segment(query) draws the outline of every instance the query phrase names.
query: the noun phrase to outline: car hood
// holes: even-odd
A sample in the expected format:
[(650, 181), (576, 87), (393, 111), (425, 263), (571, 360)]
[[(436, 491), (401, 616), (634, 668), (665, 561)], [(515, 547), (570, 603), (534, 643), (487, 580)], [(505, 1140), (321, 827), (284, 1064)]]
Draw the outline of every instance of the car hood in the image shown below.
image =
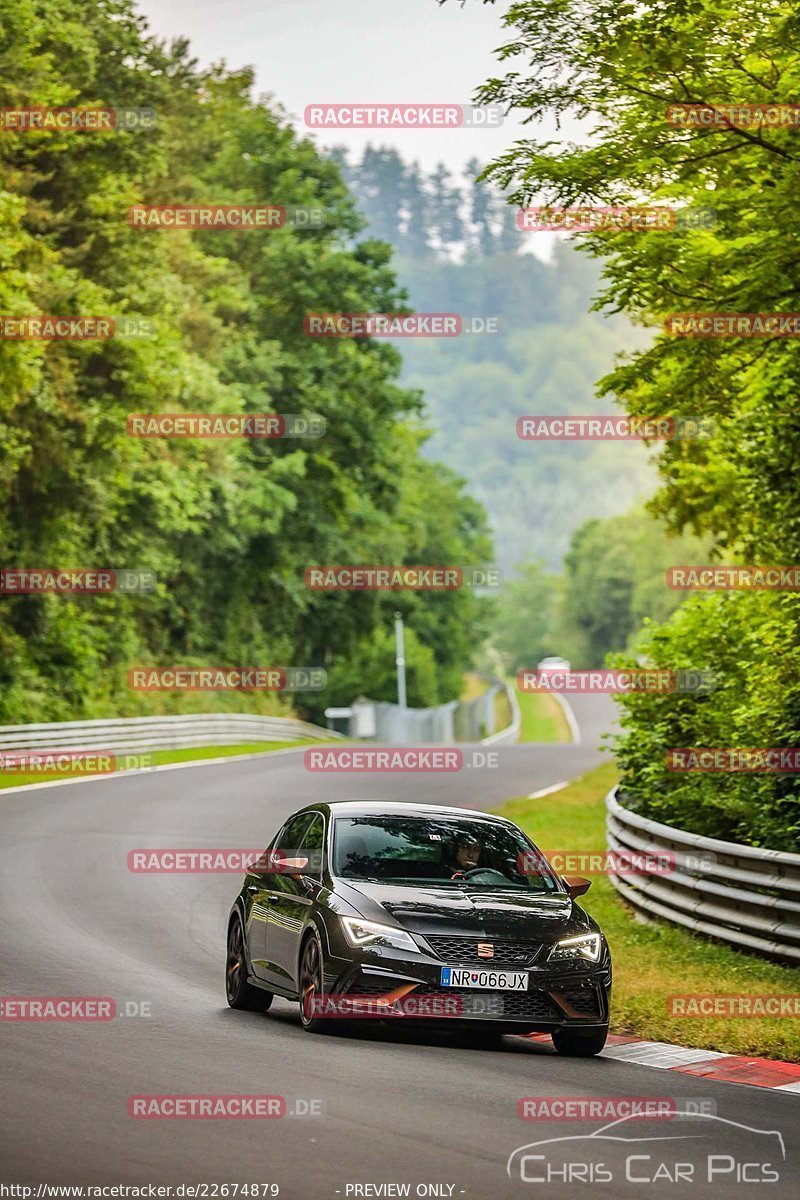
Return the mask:
[(397, 886), (347, 881), (364, 901), (359, 906), (365, 919), (381, 920), (381, 910), (411, 932), (470, 936), (474, 935), (551, 941), (574, 931), (578, 932), (593, 927), (584, 912), (564, 893), (549, 895), (452, 887), (426, 888)]

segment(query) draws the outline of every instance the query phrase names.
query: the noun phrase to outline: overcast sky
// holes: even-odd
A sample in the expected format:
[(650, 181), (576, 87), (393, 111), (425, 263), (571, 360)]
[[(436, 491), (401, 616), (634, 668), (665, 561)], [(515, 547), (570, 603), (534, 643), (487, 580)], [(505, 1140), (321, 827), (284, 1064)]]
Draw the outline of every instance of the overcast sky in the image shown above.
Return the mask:
[[(155, 34), (165, 37), (189, 36), (194, 54), (203, 64), (224, 58), (232, 68), (252, 63), (256, 69), (259, 92), (272, 93), (295, 118), (296, 126), (304, 132), (303, 111), (309, 103), (392, 102), (469, 103), (476, 86), (499, 69), (491, 51), (508, 38), (500, 23), (509, 0), (486, 6), (478, 0), (450, 0), (442, 7), (432, 0), (156, 0), (138, 0)], [(357, 152), (367, 142), (391, 144), (429, 169), (442, 160), (453, 170), (460, 170), (471, 156), (486, 162), (523, 134), (524, 127), (512, 116), (496, 129), (334, 130), (312, 134), (323, 145), (346, 144)]]

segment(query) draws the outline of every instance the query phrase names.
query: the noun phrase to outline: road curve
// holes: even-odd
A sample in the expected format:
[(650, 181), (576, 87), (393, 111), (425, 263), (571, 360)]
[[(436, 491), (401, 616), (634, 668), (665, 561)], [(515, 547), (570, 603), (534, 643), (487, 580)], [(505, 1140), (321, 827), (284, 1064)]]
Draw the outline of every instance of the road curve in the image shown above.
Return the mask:
[[(278, 1184), (283, 1198), (381, 1195), (353, 1188), (388, 1183), (439, 1186), (438, 1196), (498, 1197), (540, 1194), (540, 1188), (508, 1177), (505, 1164), (513, 1149), (539, 1138), (592, 1131), (598, 1122), (560, 1127), (522, 1122), (516, 1114), (521, 1096), (677, 1096), (715, 1099), (719, 1115), (760, 1130), (783, 1130), (789, 1156), (771, 1196), (797, 1194), (800, 1181), (791, 1131), (797, 1120), (798, 1096), (680, 1076), (608, 1059), (568, 1060), (525, 1038), (506, 1038), (496, 1047), (445, 1034), (420, 1035), (384, 1027), (321, 1038), (302, 1032), (293, 1006), (278, 1000), (268, 1015), (232, 1012), (225, 1006), (223, 980), (225, 920), (240, 877), (221, 875), (134, 875), (126, 868), (129, 849), (150, 846), (261, 846), (290, 810), (318, 797), (380, 796), (482, 807), (576, 776), (600, 760), (596, 738), (609, 721), (603, 697), (579, 697), (575, 707), (584, 735), (580, 746), (522, 746), (498, 748), (498, 766), (439, 775), (325, 775), (306, 772), (301, 751), (211, 766), (207, 765), (0, 795), (2, 838), (0, 883), (1, 995), (113, 996), (122, 1010), (127, 1002), (150, 1002), (153, 1015), (89, 1024), (0, 1022), (4, 1087), (0, 1095), (0, 1182), (22, 1184)], [(321, 1102), (322, 1115), (269, 1120), (171, 1121), (130, 1119), (127, 1109), (129, 1095), (170, 1093), (267, 1094)], [(598, 1184), (599, 1196), (641, 1195), (652, 1189)], [(581, 1186), (553, 1183), (545, 1195), (574, 1197)], [(706, 1193), (676, 1185), (664, 1193), (677, 1199)], [(708, 1194), (746, 1197), (752, 1190), (744, 1186)]]

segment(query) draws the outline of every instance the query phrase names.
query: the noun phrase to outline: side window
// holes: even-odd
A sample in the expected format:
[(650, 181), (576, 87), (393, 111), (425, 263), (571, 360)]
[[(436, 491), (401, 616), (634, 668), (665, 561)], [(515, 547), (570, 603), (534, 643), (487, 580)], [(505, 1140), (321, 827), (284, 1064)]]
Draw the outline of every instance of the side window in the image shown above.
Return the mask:
[(295, 857), (302, 846), (305, 834), (309, 824), (314, 818), (316, 814), (304, 813), (290, 819), (283, 828), (274, 844), (274, 849), (284, 856)]
[(305, 833), (301, 846), (302, 855), (309, 860), (305, 873), (317, 880), (321, 879), (323, 865), (324, 845), (324, 821), (321, 814), (314, 814), (310, 825)]
[[(289, 819), (274, 841), (271, 849), (282, 857), (297, 857), (306, 831), (314, 814), (304, 813)], [(297, 885), (289, 876), (280, 870), (269, 872), (265, 878), (267, 887), (274, 892), (294, 894)]]
[(280, 828), (270, 841), (265, 849), (253, 863), (254, 873), (261, 874), (266, 868), (269, 862), (269, 853), (279, 845), (279, 840), (283, 831)]

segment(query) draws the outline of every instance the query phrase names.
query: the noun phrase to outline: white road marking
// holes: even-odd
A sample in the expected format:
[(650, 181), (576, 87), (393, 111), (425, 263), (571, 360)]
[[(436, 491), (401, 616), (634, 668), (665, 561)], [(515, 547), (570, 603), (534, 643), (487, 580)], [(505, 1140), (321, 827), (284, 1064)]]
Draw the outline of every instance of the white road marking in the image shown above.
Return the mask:
[(568, 786), (568, 781), (563, 781), (528, 794), (528, 799), (538, 799), (562, 790)]

